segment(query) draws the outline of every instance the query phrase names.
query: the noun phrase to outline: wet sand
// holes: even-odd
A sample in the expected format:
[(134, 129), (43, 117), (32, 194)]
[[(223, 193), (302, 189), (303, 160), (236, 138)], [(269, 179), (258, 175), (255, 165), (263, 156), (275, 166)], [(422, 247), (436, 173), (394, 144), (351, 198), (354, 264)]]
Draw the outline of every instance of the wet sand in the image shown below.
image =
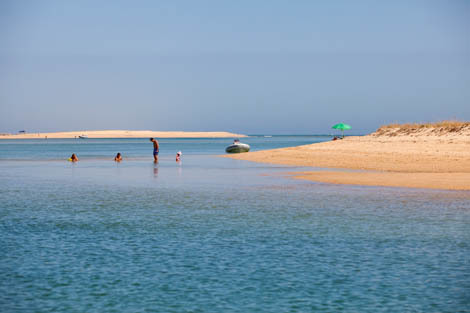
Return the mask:
[(352, 185), (375, 186), (402, 187), (413, 188), (441, 189), (452, 190), (470, 190), (469, 182), (470, 178), (470, 173), (405, 173), (383, 172), (352, 172), (315, 171), (311, 172), (292, 173), (294, 178), (334, 184), (345, 184)]

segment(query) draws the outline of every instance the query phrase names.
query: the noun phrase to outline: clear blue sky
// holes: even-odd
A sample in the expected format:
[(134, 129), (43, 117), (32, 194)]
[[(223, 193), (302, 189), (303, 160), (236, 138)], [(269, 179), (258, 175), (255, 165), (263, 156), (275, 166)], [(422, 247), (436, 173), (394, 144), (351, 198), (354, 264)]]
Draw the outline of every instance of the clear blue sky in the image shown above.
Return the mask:
[(337, 122), (345, 122), (353, 126), (354, 133), (370, 132), (385, 123), (431, 121), (446, 119), (470, 120), (470, 1), (412, 1), (100, 1), (28, 1), (2, 0), (0, 4), (0, 132), (100, 129), (137, 129), (203, 131), (231, 131), (250, 134), (257, 133), (331, 133), (331, 126)]

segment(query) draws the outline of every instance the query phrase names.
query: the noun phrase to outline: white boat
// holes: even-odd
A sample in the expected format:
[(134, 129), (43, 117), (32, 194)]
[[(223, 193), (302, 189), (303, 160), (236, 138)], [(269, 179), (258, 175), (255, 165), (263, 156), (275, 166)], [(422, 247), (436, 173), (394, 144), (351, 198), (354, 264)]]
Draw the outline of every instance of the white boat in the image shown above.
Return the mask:
[(79, 135), (78, 138), (82, 139), (86, 139), (89, 137), (86, 135)]
[(227, 147), (225, 150), (228, 153), (240, 153), (247, 152), (250, 150), (250, 146), (248, 144), (242, 143), (237, 140), (235, 140), (233, 144)]

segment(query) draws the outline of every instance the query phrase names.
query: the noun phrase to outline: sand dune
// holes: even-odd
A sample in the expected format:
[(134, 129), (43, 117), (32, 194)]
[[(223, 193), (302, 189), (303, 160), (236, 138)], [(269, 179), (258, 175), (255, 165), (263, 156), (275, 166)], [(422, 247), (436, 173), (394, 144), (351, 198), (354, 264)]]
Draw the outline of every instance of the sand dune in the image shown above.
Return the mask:
[(364, 170), (366, 172), (336, 171), (317, 171), (298, 173), (292, 173), (297, 178), (330, 183), (343, 184), (373, 185), (462, 190), (470, 190), (470, 122), (463, 126), (452, 131), (431, 127), (419, 128), (403, 131), (400, 127), (390, 128), (386, 130), (380, 129), (371, 135), (356, 137), (346, 137), (345, 139), (296, 147), (254, 152), (227, 156), (238, 159), (276, 164), (342, 169)]
[(57, 138), (78, 138), (78, 136), (86, 135), (89, 138), (147, 138), (151, 137), (160, 138), (222, 138), (245, 137), (245, 135), (226, 132), (195, 132), (173, 131), (151, 131), (145, 130), (141, 131), (129, 130), (109, 130), (87, 131), (58, 132), (42, 133), (10, 134), (1, 134), (0, 139), (44, 139), (47, 137), (48, 139)]

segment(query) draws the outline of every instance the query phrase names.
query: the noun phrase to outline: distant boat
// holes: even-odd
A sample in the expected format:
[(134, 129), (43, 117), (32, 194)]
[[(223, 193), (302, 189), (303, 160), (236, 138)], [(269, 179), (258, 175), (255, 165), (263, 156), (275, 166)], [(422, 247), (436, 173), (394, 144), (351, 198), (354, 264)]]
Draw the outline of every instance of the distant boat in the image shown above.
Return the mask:
[(234, 141), (232, 145), (229, 146), (224, 150), (228, 153), (240, 153), (247, 152), (250, 150), (250, 146), (247, 144), (241, 143), (238, 139)]
[(78, 137), (78, 138), (83, 139), (88, 139), (88, 136), (86, 135), (81, 135), (79, 136)]
[(263, 137), (267, 138), (271, 138), (273, 136), (269, 135), (266, 135)]

